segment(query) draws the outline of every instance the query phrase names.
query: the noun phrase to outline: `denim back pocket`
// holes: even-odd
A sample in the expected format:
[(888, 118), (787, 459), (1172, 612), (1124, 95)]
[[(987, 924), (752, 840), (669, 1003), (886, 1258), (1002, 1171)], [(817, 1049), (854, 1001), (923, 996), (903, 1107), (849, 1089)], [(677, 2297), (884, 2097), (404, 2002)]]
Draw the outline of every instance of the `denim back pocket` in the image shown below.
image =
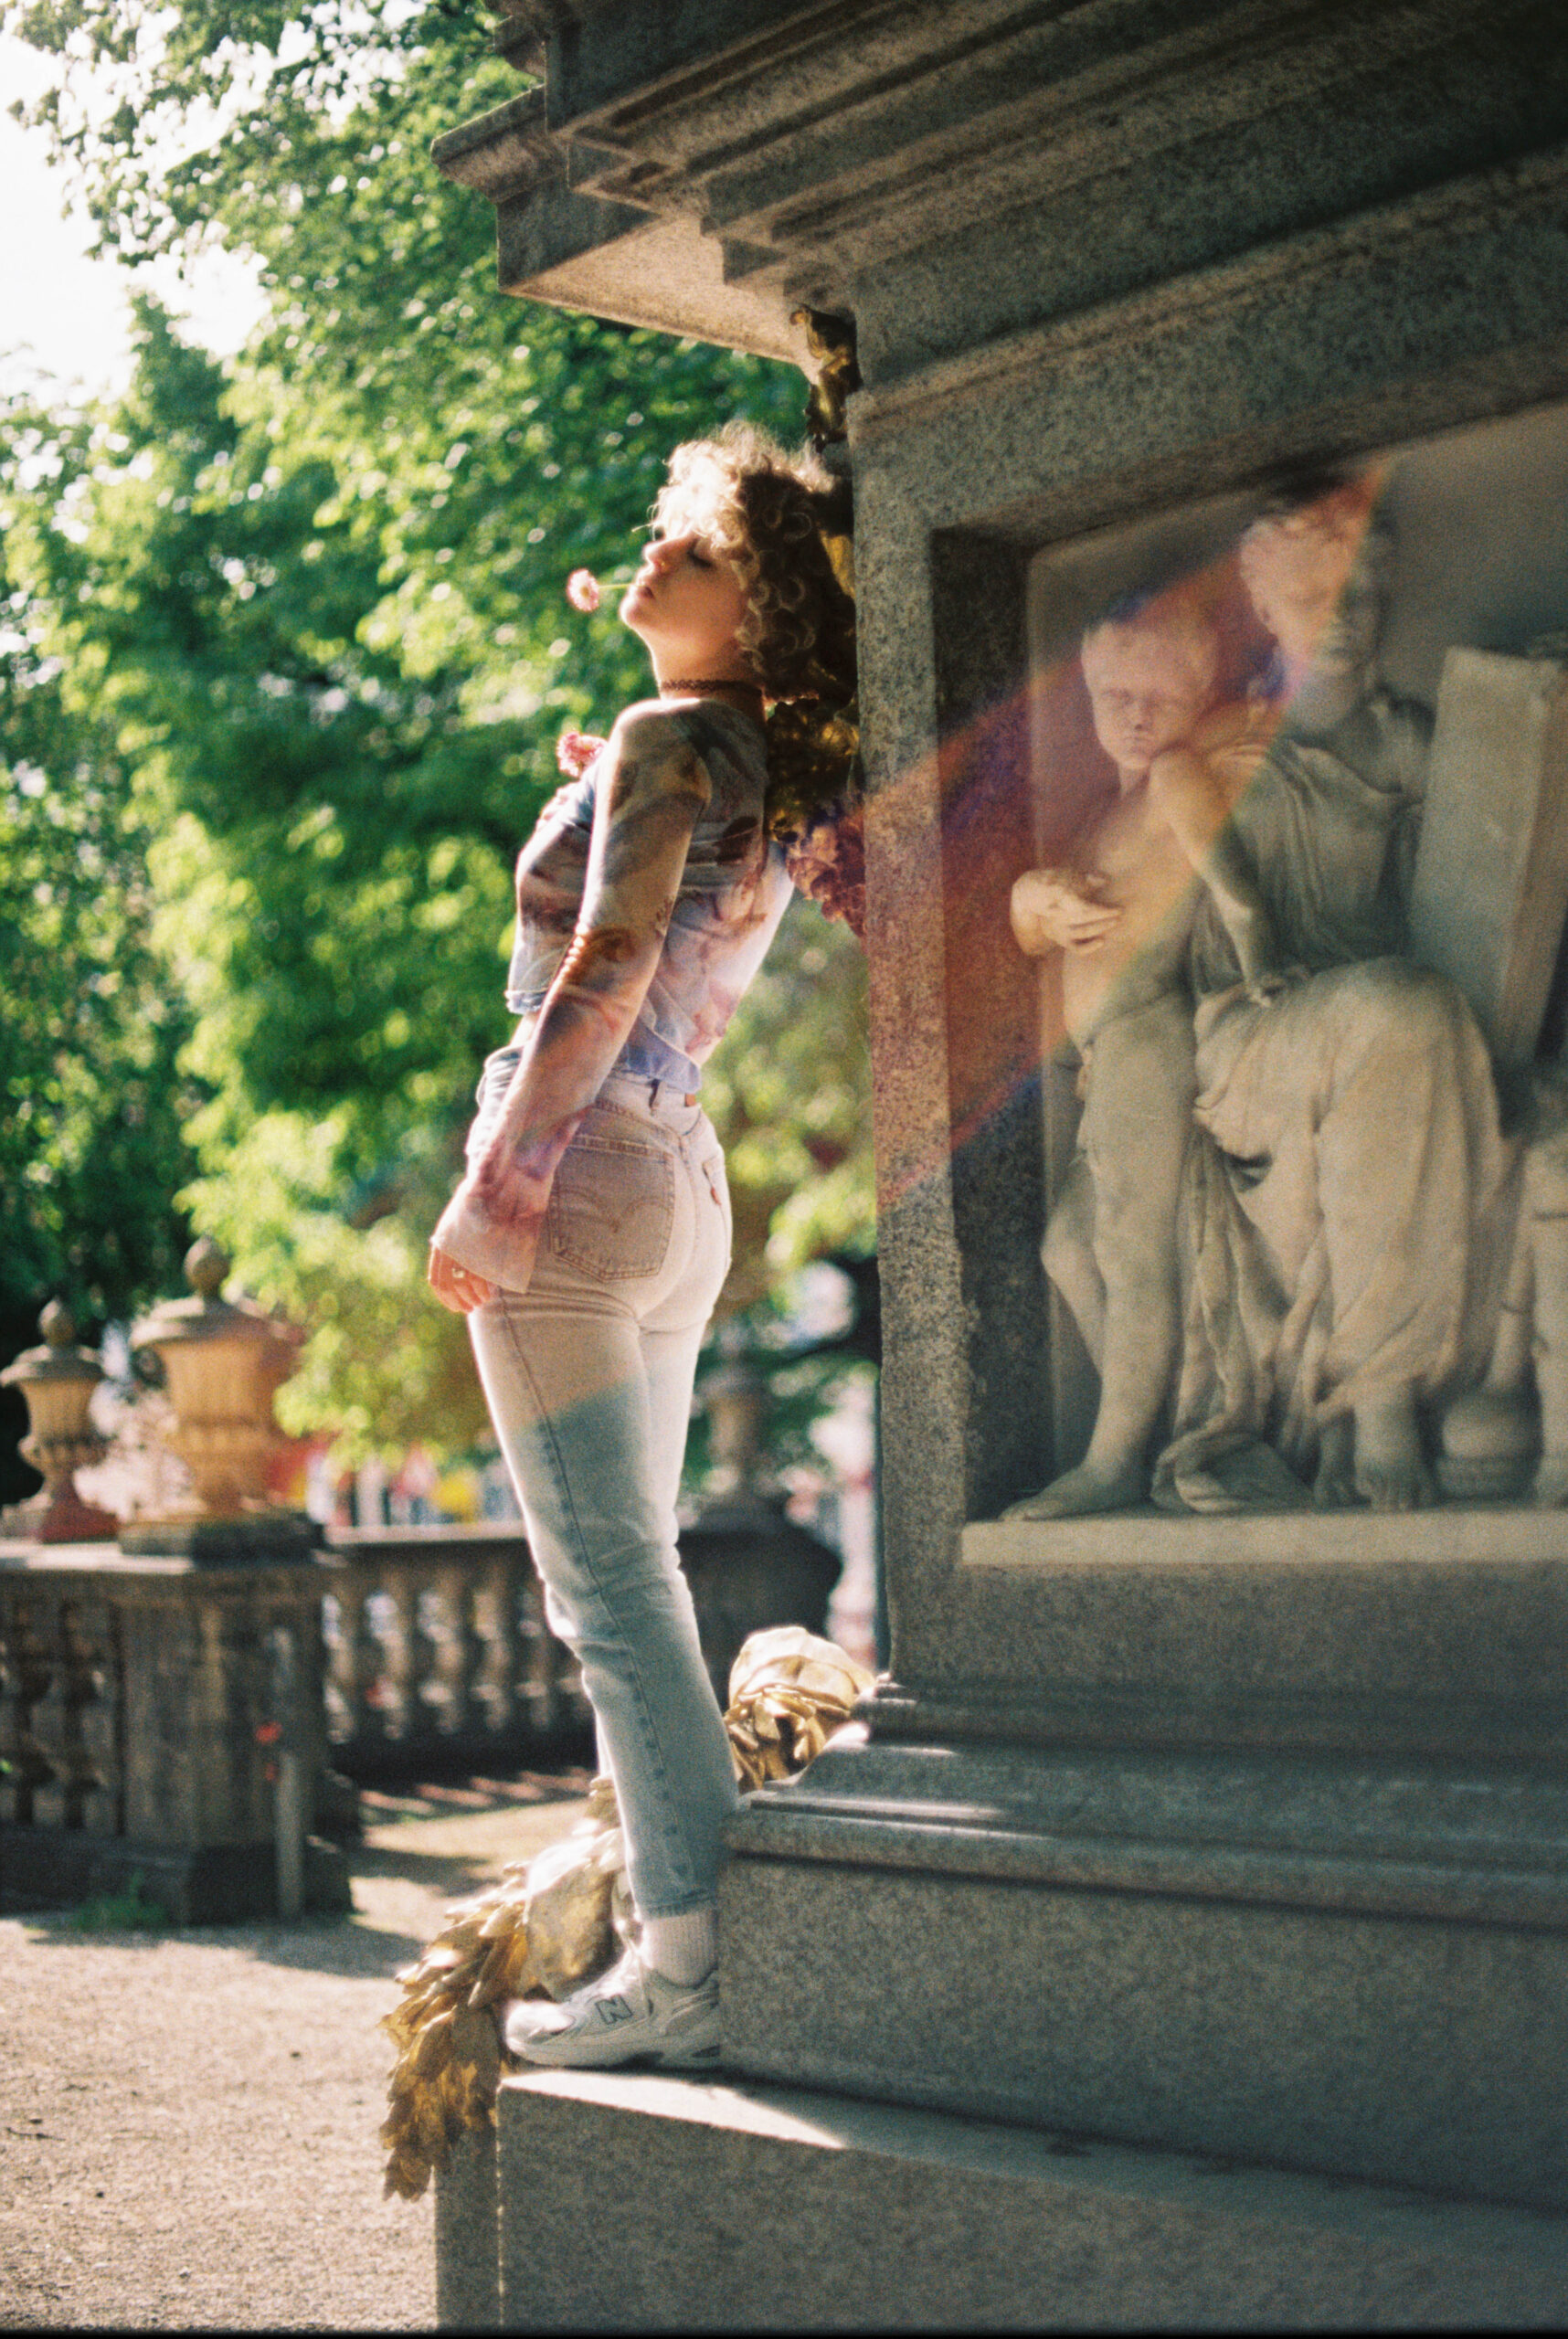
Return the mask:
[(662, 1272), (667, 1258), (673, 1223), (675, 1193), (674, 1163), (667, 1150), (635, 1135), (614, 1135), (604, 1115), (597, 1115), (571, 1143), (557, 1167), (546, 1220), (552, 1254), (600, 1282), (648, 1278)]

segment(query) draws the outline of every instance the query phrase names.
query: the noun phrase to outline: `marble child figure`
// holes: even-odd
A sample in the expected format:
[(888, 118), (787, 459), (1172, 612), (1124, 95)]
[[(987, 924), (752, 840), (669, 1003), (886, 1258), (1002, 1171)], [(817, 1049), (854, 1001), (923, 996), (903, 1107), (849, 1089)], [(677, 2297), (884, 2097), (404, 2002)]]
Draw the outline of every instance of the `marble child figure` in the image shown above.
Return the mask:
[(1178, 1216), (1195, 1099), (1193, 1009), (1185, 964), (1194, 909), (1203, 892), (1233, 942), (1249, 995), (1263, 1000), (1274, 990), (1274, 948), (1252, 873), (1228, 820), (1237, 791), (1256, 761), (1258, 715), (1247, 707), (1214, 705), (1220, 639), (1196, 596), (1173, 593), (1115, 612), (1086, 631), (1080, 656), (1097, 742), (1117, 767), (1118, 798), (1075, 841), (1071, 870), (1031, 869), (1015, 882), (1011, 905), (1015, 938), (1033, 956), (1061, 947), (1065, 1023), (1084, 1061), (1079, 1150), (1046, 1236), (1044, 1264), (1074, 1309), (1101, 1365), (1102, 1398), (1085, 1459), (1008, 1515), (1046, 1519), (1135, 1505), (1149, 1495), (1148, 1442), (1172, 1387), (1179, 1344)]
[(700, 1070), (765, 954), (792, 891), (782, 850), (769, 836), (766, 702), (853, 692), (853, 610), (825, 551), (821, 519), (832, 482), (810, 458), (793, 459), (744, 426), (677, 450), (657, 505), (657, 529), (620, 612), (651, 654), (658, 695), (626, 710), (585, 769), (548, 805), (518, 863), (518, 922), (507, 1002), (520, 1019), (511, 1044), (488, 1061), (464, 1176), (433, 1234), (429, 1279), (443, 1304), (467, 1313), (486, 1400), (521, 1503), (552, 1626), (577, 1654), (620, 1814), (641, 1937), (616, 1966), (562, 2005), (524, 1999), (501, 2009), (506, 2047), (528, 2062), (593, 2067), (642, 2058), (697, 2067), (718, 2055), (715, 1902), (722, 1829), (737, 1799), (727, 1740), (700, 1652), (692, 1599), (675, 1553), (675, 1507), (699, 1343), (728, 1267), (731, 1225), (722, 1152), (698, 1101)]

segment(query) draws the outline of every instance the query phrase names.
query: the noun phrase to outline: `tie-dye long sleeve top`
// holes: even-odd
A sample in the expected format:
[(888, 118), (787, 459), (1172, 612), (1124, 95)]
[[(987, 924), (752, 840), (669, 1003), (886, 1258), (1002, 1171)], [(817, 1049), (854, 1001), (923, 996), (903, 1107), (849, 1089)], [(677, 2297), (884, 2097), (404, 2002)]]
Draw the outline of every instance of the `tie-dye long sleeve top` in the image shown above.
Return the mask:
[[(516, 865), (517, 924), (505, 995), (511, 1011), (524, 1015), (539, 1009), (566, 960), (613, 957), (619, 941), (647, 917), (647, 904), (630, 901), (656, 879), (664, 888), (652, 914), (663, 924), (662, 947), (630, 1032), (610, 1067), (695, 1092), (702, 1064), (713, 1051), (771, 943), (792, 890), (781, 852), (762, 826), (765, 773), (762, 735), (756, 722), (717, 701), (659, 713), (680, 746), (638, 767), (611, 743), (548, 803)], [(694, 802), (696, 816), (679, 858)]]

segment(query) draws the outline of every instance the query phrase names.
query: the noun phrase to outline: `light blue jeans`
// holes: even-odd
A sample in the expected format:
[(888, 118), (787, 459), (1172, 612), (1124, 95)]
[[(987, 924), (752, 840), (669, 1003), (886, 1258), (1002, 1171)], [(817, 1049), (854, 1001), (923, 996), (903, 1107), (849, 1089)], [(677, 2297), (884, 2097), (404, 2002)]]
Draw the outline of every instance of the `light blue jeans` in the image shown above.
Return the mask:
[(480, 1378), (522, 1508), (552, 1628), (576, 1653), (596, 1719), (601, 1762), (616, 1783), (634, 1901), (643, 1918), (674, 1916), (710, 1905), (715, 1897), (723, 1825), (738, 1802), (726, 1736), (703, 1660), (690, 1591), (677, 1561), (675, 1509), (700, 1340), (728, 1266), (732, 1224), (721, 1148), (701, 1108), (646, 1080), (613, 1074), (559, 1165), (529, 1289), (503, 1290), (469, 1318)]

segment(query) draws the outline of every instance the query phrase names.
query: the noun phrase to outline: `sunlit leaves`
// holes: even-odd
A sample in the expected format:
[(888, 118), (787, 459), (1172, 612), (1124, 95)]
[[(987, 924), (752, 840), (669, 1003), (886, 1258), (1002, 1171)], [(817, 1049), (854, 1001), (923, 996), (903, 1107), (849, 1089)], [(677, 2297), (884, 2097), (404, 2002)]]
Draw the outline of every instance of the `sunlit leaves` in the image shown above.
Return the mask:
[[(79, 568), (79, 549), (61, 534), (58, 578), (47, 556), (55, 535), (32, 510), (0, 540), (0, 1341), (9, 1353), (31, 1335), (39, 1302), (55, 1293), (66, 1297), (84, 1324), (168, 1287), (181, 1233), (172, 1198), (187, 1173), (179, 1125), (194, 1096), (175, 1064), (188, 1028), (186, 1008), (154, 945), (143, 832), (114, 728), (90, 699), (75, 703), (56, 624), (56, 587), (68, 593)], [(51, 418), (14, 405), (0, 457), (0, 504), (24, 474), (46, 484), (45, 494), (66, 495), (94, 458), (94, 432), (81, 418)]]
[[(556, 774), (558, 731), (600, 727), (647, 684), (644, 661), (613, 615), (671, 447), (741, 410), (794, 437), (804, 387), (792, 370), (498, 296), (490, 206), (433, 173), (429, 139), (518, 88), (457, 0), (189, 0), (176, 10), (120, 0), (0, 0), (0, 20), (62, 59), (60, 87), (42, 109), (86, 187), (104, 240), (129, 259), (215, 234), (257, 260), (270, 306), (249, 351), (220, 367), (142, 305), (136, 379), (114, 411), (14, 417), (0, 646), (26, 767), (45, 775), (46, 799), (16, 796), (44, 883), (63, 854), (85, 916), (108, 919), (92, 969), (122, 984), (69, 1009), (101, 1019), (98, 1062), (123, 1023), (129, 1086), (160, 1079), (158, 1177), (232, 1247), (243, 1275), (316, 1328), (287, 1402), (296, 1421), (334, 1421), (356, 1443), (450, 1442), (472, 1424), (472, 1383), (461, 1328), (420, 1296), (423, 1242), (451, 1175), (480, 1060), (502, 1040), (511, 863)], [(821, 1244), (866, 1239), (869, 1144), (858, 958), (811, 916), (789, 928), (709, 1081), (715, 1114), (731, 1136), (741, 1249), (752, 1286)], [(99, 1088), (91, 1112), (48, 1053), (75, 1048), (60, 982), (53, 1022), (12, 1084), (34, 1102), (15, 1158), (47, 1185), (57, 1174), (38, 1118), (58, 1098), (71, 1127), (120, 1127)], [(62, 911), (9, 891), (0, 897), (41, 968), (69, 962)], [(113, 771), (112, 793), (53, 862), (39, 805), (77, 806), (81, 773)], [(100, 1239), (61, 1170), (48, 1243)], [(567, 578), (587, 568), (609, 588), (597, 616), (567, 607)], [(107, 66), (111, 99), (92, 101), (73, 58)], [(166, 995), (163, 1021), (142, 1005), (154, 983)]]

